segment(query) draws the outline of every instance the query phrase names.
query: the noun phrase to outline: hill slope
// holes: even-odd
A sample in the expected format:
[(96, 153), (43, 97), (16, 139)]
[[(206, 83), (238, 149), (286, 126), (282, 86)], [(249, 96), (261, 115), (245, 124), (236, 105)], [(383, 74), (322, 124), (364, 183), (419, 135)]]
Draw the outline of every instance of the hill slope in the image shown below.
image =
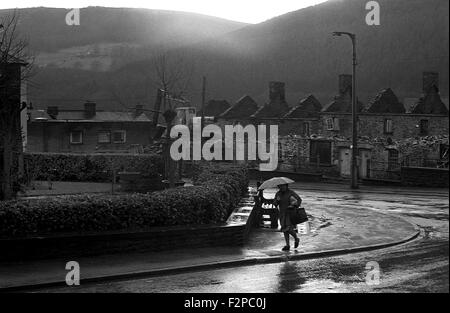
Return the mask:
[[(177, 54), (182, 54), (186, 62), (195, 64), (195, 71), (188, 94), (195, 104), (200, 102), (201, 76), (206, 75), (208, 79), (208, 98), (225, 99), (232, 102), (245, 94), (253, 96), (262, 104), (267, 98), (268, 81), (279, 80), (286, 82), (289, 105), (294, 105), (300, 97), (312, 92), (324, 104), (337, 93), (337, 74), (351, 72), (351, 46), (348, 38), (336, 38), (331, 36), (332, 31), (350, 31), (356, 33), (358, 48), (358, 92), (360, 99), (364, 102), (386, 87), (391, 87), (400, 98), (420, 96), (423, 71), (440, 71), (442, 95), (448, 96), (448, 57), (449, 33), (448, 0), (380, 0), (381, 10), (381, 26), (368, 26), (365, 22), (365, 0), (333, 0), (316, 6), (307, 8), (278, 17), (260, 24), (241, 27), (234, 31), (187, 46), (181, 45), (173, 48)], [(44, 69), (36, 76), (37, 88), (31, 90), (31, 96), (40, 105), (50, 105), (48, 99), (61, 99), (57, 103), (81, 105), (79, 98), (96, 100), (104, 106), (118, 106), (111, 96), (111, 88), (120, 88), (134, 96), (127, 99), (130, 104), (141, 102), (151, 105), (156, 87), (149, 78), (152, 60), (143, 58), (129, 64), (125, 64), (112, 73), (91, 72), (63, 69)], [(134, 37), (136, 41), (144, 35), (137, 30), (132, 36), (127, 33), (124, 37)], [(93, 36), (91, 42), (100, 41), (100, 37)]]

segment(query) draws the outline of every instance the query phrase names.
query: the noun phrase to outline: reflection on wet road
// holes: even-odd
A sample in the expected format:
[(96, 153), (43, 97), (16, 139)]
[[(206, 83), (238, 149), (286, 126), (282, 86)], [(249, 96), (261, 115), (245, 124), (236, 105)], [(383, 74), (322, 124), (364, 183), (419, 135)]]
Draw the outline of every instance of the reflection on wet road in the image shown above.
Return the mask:
[[(230, 268), (132, 280), (80, 286), (75, 289), (71, 288), (53, 289), (46, 291), (69, 292), (136, 292), (165, 293), (169, 292), (182, 293), (209, 293), (213, 292), (238, 293), (268, 292), (273, 293), (310, 292), (449, 292), (449, 209), (448, 194), (390, 194), (312, 191), (298, 190), (304, 200), (305, 205), (311, 203), (339, 207), (367, 208), (401, 216), (420, 226), (422, 233), (419, 238), (409, 243), (387, 249), (349, 255), (308, 260)], [(378, 262), (380, 269), (380, 284), (367, 284), (368, 272), (366, 266), (369, 262)]]

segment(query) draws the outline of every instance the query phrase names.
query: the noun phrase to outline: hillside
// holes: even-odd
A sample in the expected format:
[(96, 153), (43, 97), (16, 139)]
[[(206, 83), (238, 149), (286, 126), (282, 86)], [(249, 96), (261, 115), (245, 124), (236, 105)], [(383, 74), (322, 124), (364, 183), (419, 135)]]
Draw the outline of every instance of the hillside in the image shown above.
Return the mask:
[[(267, 98), (268, 81), (279, 80), (286, 82), (288, 100), (291, 106), (307, 93), (312, 93), (324, 104), (336, 94), (338, 73), (351, 73), (351, 47), (349, 39), (331, 37), (332, 31), (350, 31), (356, 33), (358, 41), (358, 95), (364, 103), (382, 89), (390, 86), (401, 99), (420, 96), (422, 82), (421, 73), (425, 71), (439, 71), (441, 80), (441, 95), (448, 97), (448, 56), (449, 34), (448, 0), (380, 0), (381, 10), (381, 26), (368, 26), (365, 22), (365, 0), (333, 0), (325, 3), (280, 16), (260, 24), (247, 26), (242, 25), (222, 34), (190, 43), (174, 39), (173, 53), (183, 56), (185, 62), (195, 65), (195, 72), (192, 77), (188, 95), (196, 104), (200, 102), (201, 76), (206, 75), (208, 79), (207, 98), (224, 99), (233, 102), (244, 94), (249, 94), (262, 104)], [(120, 106), (110, 90), (123, 90), (130, 105), (140, 102), (149, 105), (153, 104), (155, 86), (151, 70), (152, 61), (148, 55), (112, 68), (107, 72), (78, 69), (63, 69), (48, 67), (41, 70), (35, 78), (36, 88), (30, 89), (30, 99), (41, 106), (55, 104), (79, 106), (84, 99), (97, 100), (101, 106)], [(142, 42), (143, 32), (130, 29), (124, 34), (106, 35), (110, 44), (115, 37), (132, 39), (131, 43)], [(105, 42), (100, 34), (91, 34), (89, 40), (74, 40), (74, 46)], [(66, 47), (71, 44), (63, 43), (57, 49)]]
[(358, 69), (358, 89), (361, 100), (366, 101), (382, 88), (391, 87), (401, 98), (418, 96), (422, 88), (422, 72), (429, 70), (441, 72), (441, 93), (448, 96), (448, 74), (449, 18), (448, 14), (449, 2), (445, 0), (381, 0), (381, 26), (368, 26), (365, 22), (366, 13), (364, 0), (334, 0), (326, 3), (287, 14), (258, 25), (247, 27), (218, 39), (214, 43), (206, 42), (201, 46), (192, 47), (191, 51), (192, 55), (201, 54), (204, 66), (200, 71), (208, 75), (210, 89), (214, 97), (233, 100), (245, 93), (249, 93), (261, 102), (267, 99), (268, 80), (280, 80), (286, 82), (287, 92), (291, 94), (290, 104), (309, 93), (313, 93), (324, 103), (337, 93), (337, 76), (342, 73), (351, 73), (351, 45), (349, 38), (337, 38), (330, 35), (335, 31), (349, 31), (357, 34)]
[[(39, 52), (53, 52), (74, 47), (105, 43), (120, 43), (137, 44), (143, 46), (152, 46), (161, 45), (167, 47), (176, 47), (215, 37), (240, 28), (246, 24), (198, 14), (191, 13), (157, 10), (122, 8), (88, 7), (80, 10), (80, 26), (68, 26), (65, 21), (66, 15), (70, 10), (65, 9), (40, 7), (17, 10), (20, 17), (20, 24), (17, 30), (28, 38), (32, 50)], [(7, 14), (11, 14), (12, 10), (0, 10), (0, 17)]]

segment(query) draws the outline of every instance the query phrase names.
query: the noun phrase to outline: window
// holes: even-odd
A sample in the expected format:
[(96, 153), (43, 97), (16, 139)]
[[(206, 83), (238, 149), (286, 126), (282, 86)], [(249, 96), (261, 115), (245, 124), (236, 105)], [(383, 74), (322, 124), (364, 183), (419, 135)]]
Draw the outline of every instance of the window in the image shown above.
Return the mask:
[(330, 165), (332, 160), (331, 155), (331, 142), (329, 141), (316, 141), (312, 140), (310, 143), (310, 163), (317, 164), (317, 163)]
[(429, 121), (427, 120), (420, 120), (419, 129), (420, 127), (420, 134), (423, 135), (428, 135)]
[(338, 131), (339, 129), (340, 131), (339, 119), (337, 118), (333, 118), (333, 122), (334, 130)]
[(440, 144), (440, 158), (441, 160), (446, 159), (449, 157), (449, 145), (444, 144)]
[(126, 131), (114, 131), (113, 134), (113, 142), (116, 143), (125, 143), (126, 141)]
[(98, 143), (110, 143), (111, 141), (111, 133), (108, 131), (102, 131), (98, 133)]
[(332, 130), (334, 129), (333, 120), (332, 118), (329, 118), (326, 120), (327, 130)]
[(393, 132), (393, 124), (391, 119), (385, 119), (384, 126), (384, 133), (387, 134), (392, 134)]
[(336, 131), (340, 129), (339, 126), (339, 119), (337, 118), (329, 118), (326, 120), (327, 130), (332, 130)]
[(388, 170), (398, 170), (400, 165), (399, 164), (399, 153), (398, 151), (393, 149), (389, 149), (388, 152)]
[(303, 135), (306, 136), (310, 136), (310, 126), (309, 122), (304, 122), (303, 125)]
[(70, 132), (70, 143), (73, 144), (82, 144), (83, 142), (83, 132), (81, 131), (74, 131)]

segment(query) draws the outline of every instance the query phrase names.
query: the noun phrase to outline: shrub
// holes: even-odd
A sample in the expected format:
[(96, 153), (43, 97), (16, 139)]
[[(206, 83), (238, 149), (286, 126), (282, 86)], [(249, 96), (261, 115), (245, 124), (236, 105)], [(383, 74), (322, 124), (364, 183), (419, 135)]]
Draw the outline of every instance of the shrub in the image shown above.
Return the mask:
[(46, 180), (50, 179), (56, 181), (88, 181), (92, 182), (111, 181), (112, 169), (119, 171), (137, 171), (151, 177), (157, 176), (159, 172), (162, 173), (163, 164), (162, 157), (157, 154), (143, 154), (137, 155), (115, 154), (64, 154), (42, 153), (27, 153), (24, 157), (27, 175), (29, 180)]
[(197, 185), (190, 187), (182, 187), (146, 194), (136, 194), (112, 196), (96, 195), (70, 196), (40, 199), (0, 202), (0, 237), (20, 237), (34, 235), (41, 235), (59, 233), (75, 233), (91, 231), (121, 231), (147, 229), (148, 227), (221, 223), (225, 221), (238, 203), (242, 195), (246, 191), (248, 184), (247, 173), (245, 168), (214, 165), (214, 169), (210, 166), (203, 166), (197, 180)]

